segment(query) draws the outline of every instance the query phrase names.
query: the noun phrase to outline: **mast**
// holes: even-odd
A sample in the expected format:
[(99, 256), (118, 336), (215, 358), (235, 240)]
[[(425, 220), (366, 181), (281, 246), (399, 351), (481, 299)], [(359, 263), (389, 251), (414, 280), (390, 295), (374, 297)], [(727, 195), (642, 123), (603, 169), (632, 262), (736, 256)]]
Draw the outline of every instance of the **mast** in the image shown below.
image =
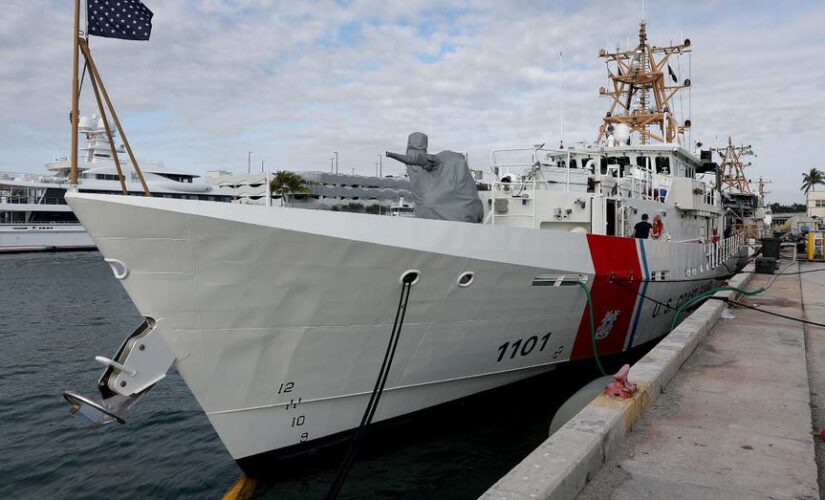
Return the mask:
[(751, 189), (744, 168), (752, 165), (751, 162), (744, 163), (742, 158), (754, 154), (750, 145), (733, 146), (731, 137), (729, 137), (727, 147), (721, 147), (711, 148), (712, 151), (718, 154), (721, 158), (719, 169), (721, 173), (719, 190), (723, 192), (745, 194), (754, 194)]
[(758, 183), (758, 188), (759, 206), (763, 208), (766, 206), (765, 200), (767, 195), (771, 192), (765, 189), (766, 185), (772, 183), (772, 181), (766, 181), (760, 176)]
[(629, 127), (629, 132), (638, 134), (641, 145), (651, 142), (680, 143), (684, 140), (684, 132), (690, 128), (690, 119), (680, 124), (675, 117), (672, 99), (681, 89), (690, 87), (690, 80), (686, 79), (680, 83), (675, 73), (668, 63), (671, 56), (690, 52), (690, 40), (686, 38), (682, 44), (663, 47), (650, 46), (646, 32), (646, 21), (641, 20), (639, 31), (639, 42), (636, 48), (622, 51), (617, 48), (615, 52), (609, 52), (605, 49), (599, 50), (599, 56), (605, 59), (612, 89), (599, 88), (600, 95), (610, 97), (612, 102), (599, 130), (597, 141), (608, 138), (617, 124), (624, 124)]
[(72, 76), (72, 108), (70, 117), (71, 123), (71, 141), (70, 164), (70, 185), (76, 189), (78, 177), (78, 134), (79, 112), (79, 45), (80, 13), (80, 0), (75, 0), (74, 5), (74, 22), (72, 34), (73, 53), (72, 54), (73, 61)]

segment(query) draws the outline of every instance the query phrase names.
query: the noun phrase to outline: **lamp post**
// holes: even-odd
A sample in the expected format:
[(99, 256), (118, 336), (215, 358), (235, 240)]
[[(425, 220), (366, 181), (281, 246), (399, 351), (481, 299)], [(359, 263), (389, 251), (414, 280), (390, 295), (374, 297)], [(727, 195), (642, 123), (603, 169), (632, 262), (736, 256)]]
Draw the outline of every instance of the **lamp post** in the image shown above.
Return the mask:
[(271, 179), (271, 175), (268, 170), (265, 175), (266, 175), (265, 179), (266, 187), (266, 201), (265, 205), (268, 207), (272, 207), (272, 196), (271, 183), (270, 185)]
[(377, 155), (378, 159), (378, 169), (379, 173), (378, 175), (379, 177), (383, 177), (382, 166), (382, 156), (379, 152)]
[(251, 172), (251, 165), (252, 151), (248, 151), (248, 174), (252, 173)]
[(263, 159), (261, 162), (261, 173), (264, 173), (265, 170), (264, 169), (265, 162)]
[(335, 173), (338, 174), (339, 172), (339, 154), (336, 150), (334, 153), (333, 151), (335, 162)]

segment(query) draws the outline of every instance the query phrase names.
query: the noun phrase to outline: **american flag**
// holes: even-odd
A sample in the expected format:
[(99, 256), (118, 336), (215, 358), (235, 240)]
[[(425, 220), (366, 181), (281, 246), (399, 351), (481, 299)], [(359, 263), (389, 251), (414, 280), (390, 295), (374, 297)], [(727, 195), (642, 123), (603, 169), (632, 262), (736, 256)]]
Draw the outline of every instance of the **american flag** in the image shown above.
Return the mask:
[(152, 26), (151, 21), (153, 14), (140, 0), (87, 0), (88, 34), (106, 37), (133, 40), (149, 40)]

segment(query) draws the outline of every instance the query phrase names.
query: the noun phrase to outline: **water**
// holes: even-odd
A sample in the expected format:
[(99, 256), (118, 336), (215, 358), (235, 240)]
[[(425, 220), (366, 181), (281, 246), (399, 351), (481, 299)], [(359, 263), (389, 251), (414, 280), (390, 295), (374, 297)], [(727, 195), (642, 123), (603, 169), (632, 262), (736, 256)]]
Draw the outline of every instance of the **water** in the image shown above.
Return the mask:
[[(142, 319), (97, 252), (6, 255), (0, 255), (0, 497), (29, 498), (218, 498), (241, 474), (180, 377), (174, 371), (131, 409), (127, 425), (90, 429), (79, 427), (60, 394), (66, 389), (91, 394), (103, 367), (94, 362), (95, 354), (110, 356)], [(548, 425), (558, 405), (597, 374), (589, 362), (554, 372), (486, 398), (454, 404), (398, 431), (391, 443), (359, 455), (340, 498), (475, 498), (546, 438)], [(337, 471), (335, 465), (295, 479), (257, 486), (256, 498), (322, 498)], [(611, 370), (624, 360), (608, 361)]]

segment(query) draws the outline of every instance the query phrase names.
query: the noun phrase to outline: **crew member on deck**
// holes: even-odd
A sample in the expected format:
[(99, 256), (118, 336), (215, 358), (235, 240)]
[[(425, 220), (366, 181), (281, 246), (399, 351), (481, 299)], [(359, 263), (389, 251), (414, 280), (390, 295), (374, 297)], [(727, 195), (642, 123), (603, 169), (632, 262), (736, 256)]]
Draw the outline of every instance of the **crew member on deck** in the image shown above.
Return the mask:
[(644, 213), (641, 217), (642, 220), (634, 226), (634, 238), (648, 239), (652, 226), (648, 221), (648, 214)]

